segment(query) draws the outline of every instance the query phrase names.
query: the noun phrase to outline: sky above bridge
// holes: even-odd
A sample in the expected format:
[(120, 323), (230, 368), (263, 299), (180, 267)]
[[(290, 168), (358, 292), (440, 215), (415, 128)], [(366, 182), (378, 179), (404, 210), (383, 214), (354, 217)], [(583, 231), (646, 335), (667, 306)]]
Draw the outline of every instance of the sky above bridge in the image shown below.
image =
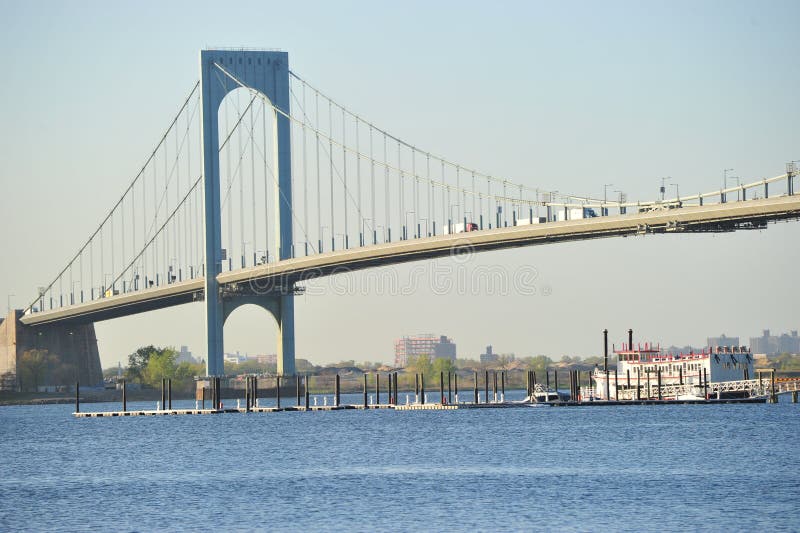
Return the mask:
[[(76, 252), (137, 171), (198, 76), (198, 50), (212, 46), (274, 48), (288, 51), (292, 69), (353, 110), (420, 147), (493, 174), (533, 186), (598, 197), (623, 190), (630, 199), (654, 200), (665, 175), (671, 195), (710, 191), (723, 185), (723, 169), (747, 182), (784, 173), (785, 162), (800, 159), (800, 74), (797, 2), (307, 2), (143, 2), (131, 4), (0, 1), (1, 43), (5, 58), (0, 87), (0, 208), (3, 260), (0, 264), (0, 293), (13, 307), (24, 308)], [(460, 357), (477, 357), (486, 345), (518, 355), (592, 355), (600, 353), (603, 327), (618, 344), (630, 326), (641, 341), (701, 345), (710, 335), (756, 336), (764, 327), (778, 332), (800, 328), (798, 275), (800, 223), (773, 224), (768, 230), (714, 235), (676, 235), (604, 240), (483, 253), (463, 260), (446, 259), (339, 276), (314, 283), (297, 302), (297, 354), (321, 363), (347, 359), (392, 361), (394, 337), (425, 332), (448, 335), (456, 341)], [(187, 345), (197, 354), (205, 352), (202, 306), (197, 304), (97, 324), (103, 365), (114, 364), (142, 344)], [(245, 308), (231, 316), (225, 331), (227, 352), (274, 353), (276, 327), (264, 311)], [(525, 291), (514, 284), (525, 276)]]

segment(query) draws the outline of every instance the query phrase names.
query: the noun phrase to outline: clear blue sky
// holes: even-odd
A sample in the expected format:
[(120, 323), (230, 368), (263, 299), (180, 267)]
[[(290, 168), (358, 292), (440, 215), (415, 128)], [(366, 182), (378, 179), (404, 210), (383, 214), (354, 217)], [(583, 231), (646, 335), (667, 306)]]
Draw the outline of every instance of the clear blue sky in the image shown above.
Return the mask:
[[(198, 49), (208, 46), (248, 46), (287, 49), (293, 69), (351, 108), (422, 147), (468, 165), (532, 185), (599, 196), (606, 182), (636, 198), (654, 198), (661, 176), (671, 175), (684, 193), (719, 188), (724, 167), (747, 179), (780, 174), (786, 161), (800, 158), (800, 75), (799, 2), (234, 2), (0, 2), (4, 58), (0, 89), (0, 214), (3, 230), (0, 293), (21, 308), (67, 261), (132, 177), (197, 76)], [(607, 326), (618, 342), (630, 326), (652, 341), (701, 344), (709, 334), (756, 335), (762, 327), (780, 331), (799, 328), (797, 267), (800, 226), (794, 222), (751, 233), (610, 240), (490, 253), (476, 257), (467, 267), (534, 265), (551, 295), (437, 295), (425, 284), (410, 297), (374, 294), (306, 296), (297, 303), (298, 354), (321, 362), (348, 359), (391, 360), (392, 338), (421, 331), (448, 334), (457, 341), (460, 356), (476, 356), (490, 342), (500, 352), (590, 355), (600, 349), (600, 331)], [(201, 307), (195, 305), (97, 325), (104, 364), (114, 363), (141, 344), (187, 344), (203, 352)], [(226, 327), (226, 351), (274, 352), (274, 327), (268, 316), (242, 311)], [(411, 266), (396, 269), (407, 276)]]

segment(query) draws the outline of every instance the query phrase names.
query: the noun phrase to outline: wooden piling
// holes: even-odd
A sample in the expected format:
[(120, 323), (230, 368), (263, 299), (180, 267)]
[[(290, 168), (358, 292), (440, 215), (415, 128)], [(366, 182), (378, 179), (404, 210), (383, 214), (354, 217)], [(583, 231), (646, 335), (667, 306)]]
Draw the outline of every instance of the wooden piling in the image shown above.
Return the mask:
[(75, 386), (76, 391), (75, 400), (75, 412), (78, 413), (80, 412), (80, 389), (79, 382), (76, 382), (76, 388)]
[(771, 391), (772, 403), (777, 403), (777, 396), (775, 386), (775, 370), (773, 369), (771, 373)]
[(636, 397), (637, 401), (642, 399), (641, 398), (641, 371), (640, 367), (637, 366), (637, 388)]
[(530, 396), (531, 392), (531, 379), (530, 381), (531, 375), (531, 371), (527, 369), (526, 374), (526, 396)]
[(281, 383), (281, 376), (277, 375), (279, 376), (276, 376), (276, 406), (279, 410), (281, 407), (281, 395), (280, 391)]
[(301, 404), (301, 379), (299, 374), (295, 374), (296, 390), (296, 405), (298, 408)]
[(257, 406), (258, 396), (258, 378), (257, 376), (253, 376), (252, 381), (253, 385), (252, 392), (252, 406), (250, 407), (255, 407)]
[(501, 371), (501, 396), (504, 400), (505, 396), (505, 371)]
[(487, 369), (485, 372), (485, 403), (488, 404), (489, 402), (489, 372)]
[(633, 398), (634, 398), (632, 394), (630, 394), (631, 385), (630, 372), (630, 368), (626, 369), (627, 381), (627, 390), (629, 394), (629, 399), (633, 400)]
[(662, 373), (662, 369), (659, 367), (657, 370), (657, 376), (658, 394), (658, 398), (659, 400), (663, 400), (662, 389), (662, 379), (661, 377)]
[(368, 406), (368, 392), (367, 373), (364, 373), (363, 378), (363, 407), (366, 409)]
[(170, 377), (167, 381), (168, 397), (168, 409), (172, 411), (172, 394), (171, 379)]
[(162, 378), (161, 391), (161, 408), (162, 410), (166, 408), (166, 378)]
[(337, 407), (340, 405), (340, 375), (337, 373), (334, 380), (334, 406)]
[(425, 405), (425, 389), (424, 374), (420, 374), (420, 400), (421, 404)]
[(558, 376), (557, 369), (554, 369), (554, 381), (555, 389), (554, 389), (557, 395), (557, 400), (561, 401), (560, 400), (560, 396), (558, 392), (558, 385), (559, 387), (558, 380)]
[(479, 397), (478, 388), (478, 373), (476, 370), (474, 373), (474, 404), (478, 404)]
[(126, 381), (124, 378), (122, 381), (122, 411), (125, 412), (127, 411), (127, 404), (126, 385)]
[(308, 410), (309, 408), (310, 397), (309, 384), (309, 377), (307, 373), (305, 376), (304, 388), (305, 398), (304, 397), (305, 403), (305, 409)]
[(451, 373), (452, 372), (448, 371), (448, 404), (452, 404), (452, 384)]
[(615, 385), (615, 400), (618, 401), (619, 399), (619, 393), (618, 374), (618, 370), (616, 367), (614, 371)]
[(380, 405), (380, 376), (379, 372), (376, 372), (375, 387), (376, 401), (376, 405)]
[(440, 397), (439, 395), (440, 403), (442, 404), (446, 403), (446, 402), (444, 394), (444, 372), (440, 370)]

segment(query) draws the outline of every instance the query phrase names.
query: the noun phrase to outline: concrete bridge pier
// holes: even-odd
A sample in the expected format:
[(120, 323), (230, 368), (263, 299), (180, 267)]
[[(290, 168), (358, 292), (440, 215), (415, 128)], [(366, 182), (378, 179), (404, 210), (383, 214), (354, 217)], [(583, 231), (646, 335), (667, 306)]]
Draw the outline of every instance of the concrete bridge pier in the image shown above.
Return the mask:
[[(102, 384), (103, 378), (94, 323), (82, 324), (60, 323), (32, 326), (27, 326), (20, 321), (23, 316), (22, 310), (12, 310), (4, 319), (0, 317), (0, 390), (17, 390), (49, 385), (64, 385), (73, 384), (77, 381), (92, 386)], [(21, 383), (20, 378), (26, 352), (36, 357), (39, 362), (32, 362), (36, 369), (30, 368), (33, 375), (28, 377), (29, 383)]]

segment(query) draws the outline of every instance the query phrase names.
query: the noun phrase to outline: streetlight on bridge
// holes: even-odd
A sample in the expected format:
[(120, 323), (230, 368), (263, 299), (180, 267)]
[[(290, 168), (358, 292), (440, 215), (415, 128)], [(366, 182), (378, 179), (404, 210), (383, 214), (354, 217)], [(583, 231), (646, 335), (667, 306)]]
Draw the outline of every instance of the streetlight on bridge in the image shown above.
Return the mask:
[(618, 193), (618, 204), (619, 214), (623, 215), (626, 214), (626, 208), (621, 205), (627, 200), (626, 194), (619, 190), (615, 190), (612, 192)]
[(671, 175), (666, 177), (662, 177), (661, 180), (660, 195), (661, 193), (661, 201), (664, 202), (665, 198), (666, 186), (665, 184), (667, 180), (671, 180), (672, 179)]
[[(724, 177), (723, 186), (723, 190), (727, 188), (728, 175), (728, 172), (731, 172), (735, 169), (731, 168), (728, 168), (723, 170), (723, 179)], [(721, 193), (721, 203), (725, 203), (726, 199), (726, 195), (725, 193)]]
[(605, 205), (607, 202), (607, 188), (613, 186), (613, 184), (605, 184), (603, 185), (604, 191), (604, 195), (603, 206), (601, 206), (601, 216), (607, 216), (608, 213), (606, 208)]

